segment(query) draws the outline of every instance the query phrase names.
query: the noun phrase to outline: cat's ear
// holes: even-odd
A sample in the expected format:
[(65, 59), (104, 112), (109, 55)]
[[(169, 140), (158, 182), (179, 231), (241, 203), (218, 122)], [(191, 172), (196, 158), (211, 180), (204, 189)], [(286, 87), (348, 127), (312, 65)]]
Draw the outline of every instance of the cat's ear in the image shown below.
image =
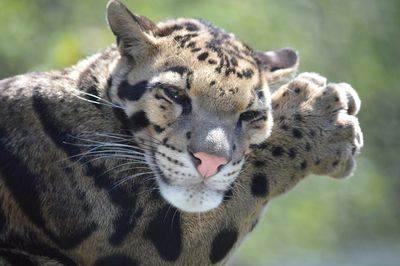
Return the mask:
[(152, 21), (144, 17), (133, 14), (130, 10), (117, 0), (110, 0), (107, 5), (107, 20), (110, 27), (117, 40), (117, 44), (120, 49), (121, 55), (130, 56), (134, 58), (143, 57), (141, 58), (148, 56), (151, 52), (155, 50), (155, 40), (153, 32), (157, 27)]
[(264, 78), (266, 78), (267, 82), (272, 83), (278, 82), (291, 76), (296, 72), (299, 64), (299, 56), (297, 52), (291, 48), (284, 48), (276, 51), (260, 52), (259, 51), (253, 52), (253, 56), (257, 62), (263, 74)]

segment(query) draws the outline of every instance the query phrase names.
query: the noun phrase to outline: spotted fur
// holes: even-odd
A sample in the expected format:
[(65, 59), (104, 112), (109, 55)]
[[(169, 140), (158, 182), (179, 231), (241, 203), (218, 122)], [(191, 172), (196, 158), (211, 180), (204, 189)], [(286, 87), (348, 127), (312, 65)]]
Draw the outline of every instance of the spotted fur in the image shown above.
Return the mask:
[[(316, 74), (302, 74), (270, 95), (267, 85), (293, 73), (298, 63), (297, 55), (291, 48), (272, 52), (256, 52), (230, 34), (204, 21), (192, 19), (177, 19), (156, 24), (145, 18), (133, 14), (116, 0), (108, 3), (108, 21), (118, 44), (65, 70), (21, 75), (0, 81), (0, 240), (0, 265), (211, 265), (224, 264), (232, 252), (255, 225), (266, 203), (274, 197), (288, 190), (304, 177), (312, 173), (341, 177), (349, 175), (354, 167), (354, 156), (362, 145), (362, 136), (356, 116), (360, 103), (356, 92), (347, 84), (325, 84), (325, 79)], [(195, 153), (199, 151), (225, 158), (227, 162), (212, 177), (204, 178), (197, 173)]]

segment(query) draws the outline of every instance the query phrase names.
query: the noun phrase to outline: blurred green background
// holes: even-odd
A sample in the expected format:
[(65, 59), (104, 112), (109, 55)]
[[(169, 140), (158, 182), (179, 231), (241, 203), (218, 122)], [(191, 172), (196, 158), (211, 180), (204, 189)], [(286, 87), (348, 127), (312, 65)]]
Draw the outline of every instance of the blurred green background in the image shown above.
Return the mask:
[[(184, 1), (180, 0), (125, 0), (124, 3), (137, 13), (145, 15), (155, 21), (177, 17), (193, 17), (204, 18), (234, 34), (255, 49), (266, 50), (289, 46), (299, 50), (301, 57), (300, 71), (314, 71), (322, 74), (332, 81), (346, 81), (359, 91), (363, 104), (360, 118), (365, 138), (365, 146), (358, 158), (358, 168), (354, 176), (346, 180), (339, 181), (323, 177), (311, 177), (299, 184), (295, 189), (271, 203), (266, 216), (240, 248), (230, 265), (277, 265), (281, 266), (312, 265), (400, 265), (400, 140), (400, 89), (396, 82), (400, 82), (400, 0), (375, 1), (371, 0), (299, 0), (295, 1), (281, 0)], [(45, 70), (64, 67), (75, 63), (80, 58), (101, 50), (114, 41), (104, 19), (106, 0), (0, 0), (0, 78), (35, 70)]]

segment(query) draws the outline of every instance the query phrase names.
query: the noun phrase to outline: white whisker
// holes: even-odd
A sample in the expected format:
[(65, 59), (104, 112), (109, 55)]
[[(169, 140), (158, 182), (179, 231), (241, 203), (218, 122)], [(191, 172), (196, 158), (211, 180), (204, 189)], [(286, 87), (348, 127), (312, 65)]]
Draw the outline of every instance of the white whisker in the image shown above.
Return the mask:
[(130, 180), (139, 176), (141, 176), (149, 174), (154, 174), (154, 172), (153, 171), (150, 171), (146, 172), (140, 173), (133, 175), (129, 176), (115, 183), (113, 187), (108, 190), (110, 191), (114, 189), (120, 185)]
[(119, 108), (120, 109), (124, 109), (124, 108), (111, 102), (104, 99), (98, 96), (87, 92), (81, 91), (78, 92), (81, 94), (83, 94), (91, 97), (96, 99), (100, 101), (100, 102), (88, 99), (83, 97), (78, 94), (72, 94), (76, 97), (87, 102), (88, 102), (92, 103), (109, 107)]

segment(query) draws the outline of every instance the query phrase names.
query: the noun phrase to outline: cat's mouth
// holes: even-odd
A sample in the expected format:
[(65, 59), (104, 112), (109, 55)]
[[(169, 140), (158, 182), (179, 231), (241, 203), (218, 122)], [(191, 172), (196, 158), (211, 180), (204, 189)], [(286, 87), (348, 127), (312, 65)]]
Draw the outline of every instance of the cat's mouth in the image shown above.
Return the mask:
[[(243, 160), (238, 161), (234, 164), (229, 164), (222, 168), (216, 175), (206, 178), (201, 175), (192, 164), (188, 155), (180, 156), (175, 157), (178, 161), (166, 166), (169, 160), (163, 160), (162, 156), (158, 157), (156, 153), (155, 156), (150, 156), (146, 158), (155, 175), (160, 194), (165, 200), (175, 207), (185, 212), (196, 213), (209, 211), (219, 206), (223, 200), (225, 191), (229, 189), (236, 178), (243, 164)], [(175, 165), (177, 162), (181, 163), (181, 166)]]
[(183, 211), (192, 213), (197, 212), (205, 212), (215, 208), (219, 206), (223, 200), (224, 191), (217, 190), (210, 188), (210, 186), (203, 182), (195, 184), (187, 185), (170, 185), (168, 184), (160, 178), (157, 178), (160, 193), (163, 197), (167, 201), (174, 206)]
[(166, 176), (162, 172), (158, 166), (155, 167), (159, 169), (156, 170), (156, 178), (159, 188), (160, 193), (165, 200), (175, 207), (183, 211), (193, 213), (206, 212), (219, 206), (223, 199), (224, 191), (218, 190), (214, 188), (207, 182), (201, 178), (194, 180), (177, 183), (172, 184)]

